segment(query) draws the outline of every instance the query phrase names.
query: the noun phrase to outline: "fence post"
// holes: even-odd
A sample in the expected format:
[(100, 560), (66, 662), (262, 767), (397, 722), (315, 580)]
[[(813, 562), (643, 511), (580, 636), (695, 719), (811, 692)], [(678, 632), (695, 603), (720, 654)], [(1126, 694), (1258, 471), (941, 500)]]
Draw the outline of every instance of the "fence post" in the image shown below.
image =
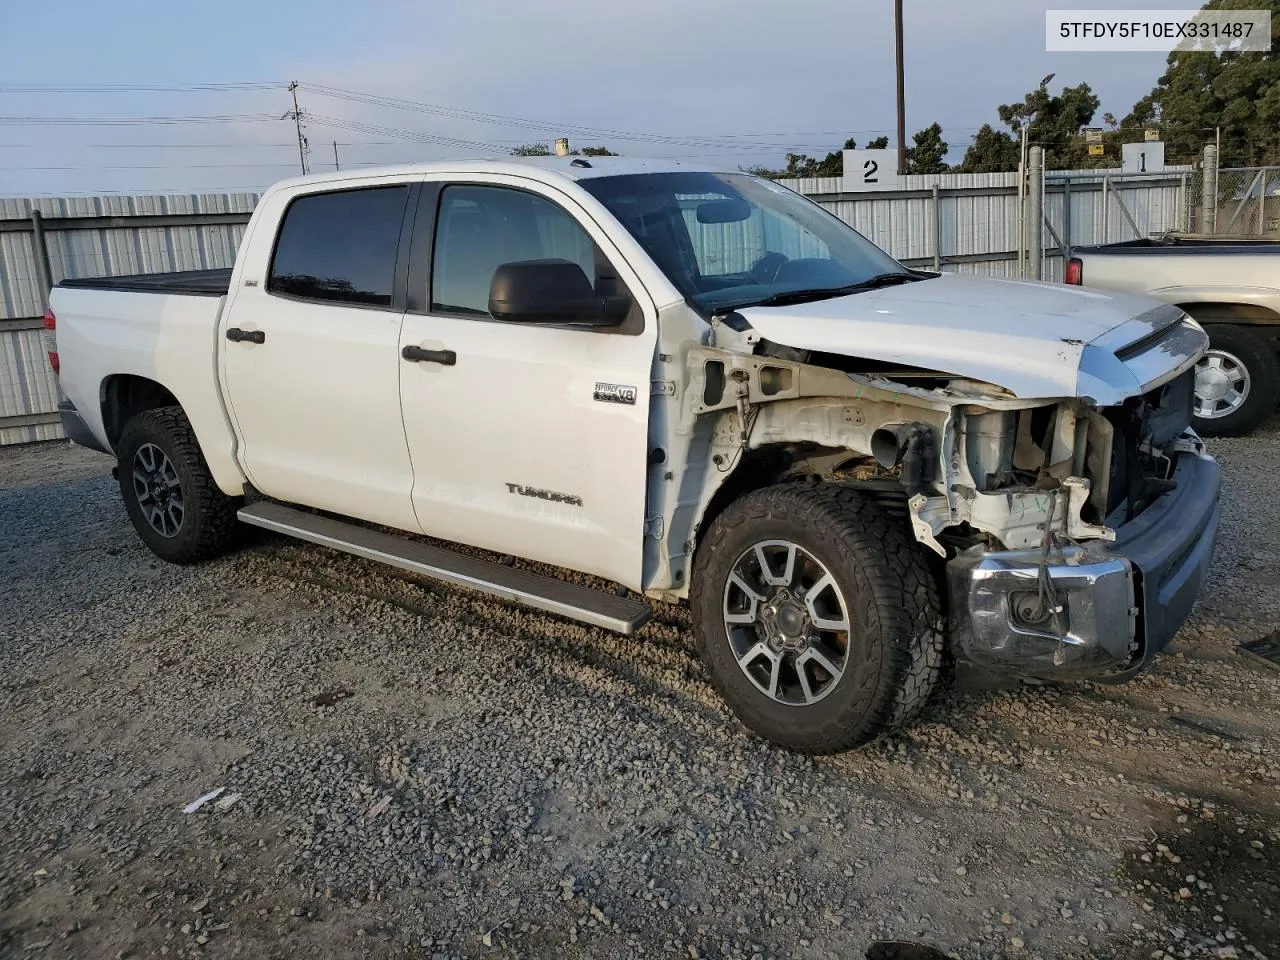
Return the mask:
[(1217, 150), (1214, 144), (1207, 144), (1204, 149), (1203, 162), (1202, 192), (1203, 220), (1203, 232), (1214, 235), (1217, 231), (1218, 171), (1218, 157)]
[(1028, 256), (1032, 280), (1043, 280), (1043, 243), (1044, 151), (1042, 146), (1031, 146), (1029, 154), (1028, 215), (1027, 227), (1028, 245)]
[(1064, 260), (1071, 258), (1073, 245), (1072, 232), (1071, 187), (1071, 179), (1068, 175), (1063, 181), (1063, 195), (1064, 213), (1063, 224), (1062, 253)]
[(32, 227), (32, 242), (33, 254), (40, 291), (41, 304), (42, 308), (47, 309), (49, 305), (49, 294), (52, 286), (50, 262), (41, 213), (37, 210), (33, 209), (30, 216)]
[(1264, 166), (1261, 171), (1259, 187), (1258, 213), (1257, 222), (1257, 232), (1259, 236), (1265, 234), (1265, 200), (1267, 188), (1268, 168)]
[(941, 271), (941, 247), (940, 228), (941, 224), (940, 201), (940, 187), (936, 182), (932, 188), (933, 234), (934, 238), (933, 269), (936, 273)]
[(1096, 240), (1092, 242), (1100, 242), (1104, 244), (1110, 242), (1109, 235), (1109, 186), (1110, 178), (1104, 173), (1102, 176), (1101, 198), (1102, 214), (1102, 237), (1100, 241)]
[(1179, 207), (1181, 211), (1181, 231), (1185, 233), (1190, 231), (1191, 221), (1190, 198), (1188, 190), (1188, 175), (1184, 171), (1180, 176), (1178, 199)]

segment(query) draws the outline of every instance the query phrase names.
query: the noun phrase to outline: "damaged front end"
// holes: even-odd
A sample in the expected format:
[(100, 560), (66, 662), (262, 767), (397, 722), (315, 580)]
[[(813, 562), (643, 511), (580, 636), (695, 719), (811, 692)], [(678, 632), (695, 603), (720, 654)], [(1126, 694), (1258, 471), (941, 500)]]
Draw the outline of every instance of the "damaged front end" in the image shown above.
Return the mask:
[[(1218, 520), (1219, 468), (1190, 429), (1193, 370), (1186, 370), (1169, 382), (1112, 408), (1078, 410), (1074, 419), (1063, 403), (1056, 410), (1075, 430), (1072, 446), (1046, 458), (1033, 484), (1044, 491), (1043, 516), (1034, 535), (1020, 527), (999, 549), (989, 543), (958, 550), (947, 565), (951, 612), (951, 639), (958, 656), (987, 668), (1046, 678), (1121, 678), (1144, 666), (1168, 642), (1189, 613), (1211, 562)], [(1054, 443), (1048, 437), (1028, 450), (1025, 420), (1047, 415), (1038, 410), (1021, 413), (1014, 449), (1036, 453)], [(961, 443), (970, 452), (976, 447), (970, 430)], [(966, 423), (990, 415), (969, 413)]]
[[(758, 467), (770, 472), (768, 482), (815, 479), (861, 487), (904, 517), (916, 539), (945, 565), (952, 649), (957, 657), (993, 671), (1045, 678), (1124, 677), (1147, 664), (1185, 619), (1207, 573), (1217, 528), (1219, 469), (1190, 428), (1194, 361), (1203, 350), (1203, 333), (1188, 320), (1157, 324), (1138, 350), (1107, 352), (1107, 361), (1136, 374), (1132, 389), (1113, 391), (1102, 405), (1092, 397), (1020, 398), (997, 386), (931, 371), (798, 350), (768, 342), (745, 323), (719, 323), (711, 343), (687, 350), (684, 424), (715, 423), (706, 444), (707, 473), (694, 515), (700, 517), (728, 474)], [(683, 545), (689, 555), (696, 540), (696, 524)], [(1152, 377), (1153, 350), (1166, 362)]]

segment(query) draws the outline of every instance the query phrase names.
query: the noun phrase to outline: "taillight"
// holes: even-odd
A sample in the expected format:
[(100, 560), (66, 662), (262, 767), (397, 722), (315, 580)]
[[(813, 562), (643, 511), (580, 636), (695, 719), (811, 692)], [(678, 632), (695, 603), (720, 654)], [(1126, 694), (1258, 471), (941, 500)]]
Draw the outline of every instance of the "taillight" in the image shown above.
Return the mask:
[(46, 308), (44, 315), (44, 338), (50, 366), (55, 374), (60, 374), (60, 362), (58, 353), (56, 349), (56, 317), (51, 308)]
[(1072, 258), (1067, 261), (1064, 273), (1064, 283), (1072, 285), (1082, 285), (1082, 261), (1078, 258)]

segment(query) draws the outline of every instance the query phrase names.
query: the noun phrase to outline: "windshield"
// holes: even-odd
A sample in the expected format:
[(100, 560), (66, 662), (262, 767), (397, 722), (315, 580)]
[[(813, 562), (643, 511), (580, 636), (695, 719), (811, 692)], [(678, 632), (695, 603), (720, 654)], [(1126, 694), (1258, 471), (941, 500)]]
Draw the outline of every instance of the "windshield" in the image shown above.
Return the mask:
[(627, 229), (689, 302), (706, 315), (754, 304), (791, 302), (855, 292), (843, 288), (918, 278), (838, 218), (783, 186), (750, 175), (683, 172), (588, 178), (579, 184), (604, 204)]

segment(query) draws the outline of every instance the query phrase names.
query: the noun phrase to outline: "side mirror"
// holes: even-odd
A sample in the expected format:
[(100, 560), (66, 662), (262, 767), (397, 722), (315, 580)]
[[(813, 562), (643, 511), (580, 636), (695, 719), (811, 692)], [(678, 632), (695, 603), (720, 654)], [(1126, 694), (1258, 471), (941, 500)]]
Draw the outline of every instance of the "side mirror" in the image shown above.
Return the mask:
[(491, 281), (488, 306), (494, 319), (528, 323), (555, 324), (581, 324), (593, 326), (614, 326), (622, 321), (631, 305), (628, 297), (602, 297), (597, 295), (580, 265), (564, 259), (541, 259), (506, 263), (498, 267)]

